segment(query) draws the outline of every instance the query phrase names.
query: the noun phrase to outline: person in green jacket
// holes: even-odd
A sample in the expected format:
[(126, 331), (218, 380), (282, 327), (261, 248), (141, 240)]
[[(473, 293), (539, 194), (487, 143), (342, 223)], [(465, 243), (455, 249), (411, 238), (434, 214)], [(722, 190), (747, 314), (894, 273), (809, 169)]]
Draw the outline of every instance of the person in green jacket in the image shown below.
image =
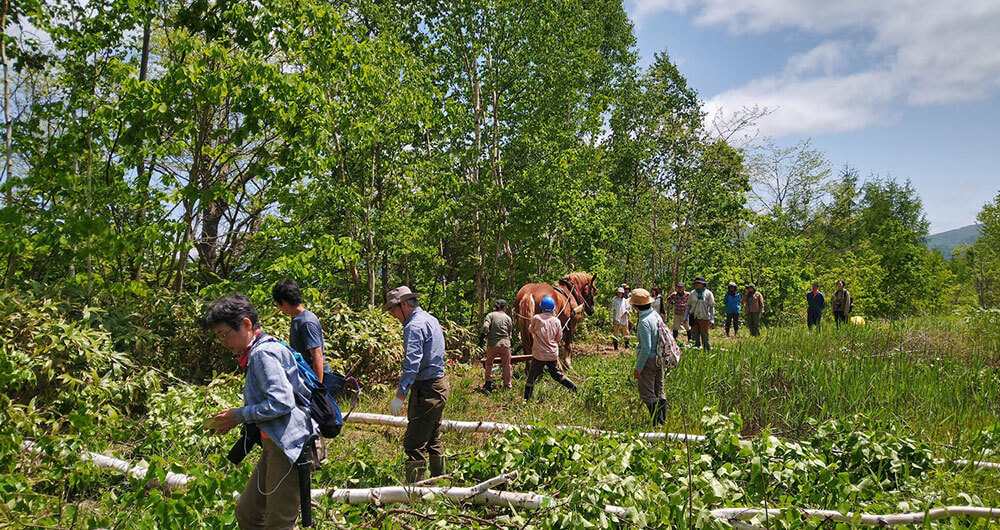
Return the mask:
[(639, 313), (636, 329), (637, 338), (636, 359), (634, 370), (634, 377), (638, 382), (638, 388), (640, 396), (650, 413), (654, 426), (662, 425), (665, 420), (666, 399), (663, 384), (664, 374), (663, 359), (658, 355), (657, 346), (659, 339), (659, 325), (661, 321), (659, 316), (651, 307), (653, 299), (645, 289), (634, 289), (630, 302)]
[(512, 388), (511, 375), (511, 337), (513, 326), (512, 318), (507, 314), (507, 302), (499, 298), (494, 304), (494, 311), (489, 313), (484, 320), (480, 336), (480, 346), (486, 341), (486, 359), (484, 364), (485, 376), (483, 391), (489, 394), (493, 389), (493, 382), (492, 371), (494, 360), (499, 356), (501, 363), (503, 381), (506, 389)]

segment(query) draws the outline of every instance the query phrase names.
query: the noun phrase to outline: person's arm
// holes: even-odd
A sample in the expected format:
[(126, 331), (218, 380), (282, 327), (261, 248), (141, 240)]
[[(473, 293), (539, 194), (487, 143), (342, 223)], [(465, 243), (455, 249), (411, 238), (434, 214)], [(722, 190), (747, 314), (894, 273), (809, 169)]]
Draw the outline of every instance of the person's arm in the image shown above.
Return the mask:
[(636, 360), (634, 370), (634, 376), (638, 379), (640, 373), (644, 367), (648, 359), (651, 355), (652, 346), (652, 334), (649, 329), (649, 326), (644, 322), (640, 322), (637, 326), (637, 335)]
[(708, 303), (709, 309), (709, 318), (710, 324), (714, 324), (715, 316), (715, 305), (714, 294), (709, 291), (706, 297)]
[(555, 325), (557, 328), (556, 341), (557, 343), (561, 341), (563, 337), (562, 326), (559, 322), (559, 318), (555, 318)]
[(323, 341), (322, 328), (318, 322), (308, 321), (301, 328), (304, 347), (306, 350), (305, 357), (310, 362), (317, 380), (322, 384), (324, 369), (324, 362)]
[(409, 326), (404, 329), (403, 337), (404, 351), (404, 358), (402, 364), (402, 373), (399, 380), (396, 396), (401, 400), (406, 398), (412, 385), (415, 381), (419, 371), (420, 364), (423, 354), (424, 332), (422, 326)]
[(261, 350), (247, 368), (253, 371), (253, 380), (265, 398), (261, 403), (249, 405), (234, 410), (234, 418), (239, 423), (258, 423), (274, 419), (288, 414), (296, 405), (294, 392), (291, 384), (288, 380), (285, 369), (273, 353)]

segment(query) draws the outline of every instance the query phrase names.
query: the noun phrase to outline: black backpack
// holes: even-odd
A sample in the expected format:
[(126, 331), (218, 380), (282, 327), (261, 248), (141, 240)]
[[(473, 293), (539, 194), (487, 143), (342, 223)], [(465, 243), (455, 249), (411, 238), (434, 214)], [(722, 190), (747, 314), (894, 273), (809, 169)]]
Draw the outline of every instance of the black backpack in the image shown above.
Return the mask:
[(303, 378), (310, 393), (310, 398), (307, 403), (296, 393), (296, 400), (298, 405), (307, 409), (311, 418), (318, 424), (320, 433), (325, 438), (333, 438), (339, 435), (343, 426), (343, 418), (336, 402), (330, 395), (326, 387), (318, 379), (310, 366), (305, 360), (300, 353), (291, 348), (288, 344), (272, 336), (268, 336), (266, 340), (274, 341), (283, 345), (292, 353), (297, 365), (300, 374)]

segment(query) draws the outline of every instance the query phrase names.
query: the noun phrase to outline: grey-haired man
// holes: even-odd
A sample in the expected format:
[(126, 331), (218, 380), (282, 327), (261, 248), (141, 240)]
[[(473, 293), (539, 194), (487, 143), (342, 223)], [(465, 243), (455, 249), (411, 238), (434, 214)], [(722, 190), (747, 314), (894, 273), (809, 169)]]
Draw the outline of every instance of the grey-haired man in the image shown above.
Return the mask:
[(405, 465), (405, 476), (408, 484), (423, 480), (429, 455), (431, 477), (444, 474), (445, 460), (444, 448), (439, 437), (440, 426), (450, 389), (445, 378), (445, 345), (443, 333), (438, 320), (420, 307), (417, 298), (420, 294), (412, 292), (407, 286), (401, 286), (387, 293), (383, 309), (403, 324), (403, 343), (405, 352), (397, 392), (390, 406), (391, 413), (396, 416), (401, 411), (404, 400), (409, 396), (407, 411), (408, 423), (403, 443), (407, 458)]

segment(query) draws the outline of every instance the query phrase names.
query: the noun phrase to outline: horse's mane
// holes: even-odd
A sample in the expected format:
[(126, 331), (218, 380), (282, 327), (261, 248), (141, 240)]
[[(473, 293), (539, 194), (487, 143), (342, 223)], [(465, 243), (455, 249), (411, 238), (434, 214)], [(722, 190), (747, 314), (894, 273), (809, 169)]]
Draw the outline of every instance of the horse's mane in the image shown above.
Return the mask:
[(579, 286), (583, 286), (590, 282), (592, 278), (592, 275), (584, 272), (574, 272), (569, 274), (564, 277), (575, 283)]

